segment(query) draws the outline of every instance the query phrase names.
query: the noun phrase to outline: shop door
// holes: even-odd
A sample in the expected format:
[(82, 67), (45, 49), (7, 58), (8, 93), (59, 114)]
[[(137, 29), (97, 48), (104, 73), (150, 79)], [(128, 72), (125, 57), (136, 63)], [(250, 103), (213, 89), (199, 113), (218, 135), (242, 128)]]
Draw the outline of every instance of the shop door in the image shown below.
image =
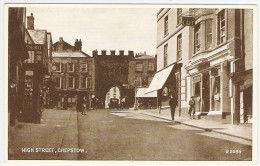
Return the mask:
[(202, 112), (209, 112), (210, 106), (210, 90), (209, 85), (210, 79), (208, 71), (207, 73), (203, 73), (202, 78)]

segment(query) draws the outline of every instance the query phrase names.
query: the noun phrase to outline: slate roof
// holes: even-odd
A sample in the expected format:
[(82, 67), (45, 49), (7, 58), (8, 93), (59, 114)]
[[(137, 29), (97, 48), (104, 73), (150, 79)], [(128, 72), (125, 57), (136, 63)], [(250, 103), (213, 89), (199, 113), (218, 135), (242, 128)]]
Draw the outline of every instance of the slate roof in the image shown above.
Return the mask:
[(61, 57), (69, 58), (73, 57), (71, 58), (76, 57), (91, 57), (89, 55), (81, 51), (76, 51), (74, 52), (54, 52), (52, 53), (52, 57), (54, 58), (57, 57), (55, 58)]
[(46, 39), (46, 35), (47, 31), (45, 30), (28, 30), (29, 33), (35, 44), (45, 44)]
[(137, 59), (154, 59), (155, 57), (148, 55), (141, 55), (140, 57), (134, 58)]

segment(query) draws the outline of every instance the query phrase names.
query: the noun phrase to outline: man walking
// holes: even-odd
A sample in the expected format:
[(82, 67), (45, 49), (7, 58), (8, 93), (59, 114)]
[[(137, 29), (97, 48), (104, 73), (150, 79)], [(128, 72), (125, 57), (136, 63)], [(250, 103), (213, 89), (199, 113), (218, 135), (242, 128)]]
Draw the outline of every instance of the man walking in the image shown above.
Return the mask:
[(175, 109), (177, 105), (177, 100), (175, 96), (173, 95), (175, 94), (172, 94), (169, 101), (169, 105), (171, 110), (172, 121), (173, 119), (174, 121)]
[[(193, 96), (191, 96), (191, 98), (189, 102), (189, 111), (190, 119), (192, 119), (191, 113), (193, 114), (193, 118), (194, 120), (195, 108), (195, 101)], [(192, 112), (192, 111), (193, 111), (194, 112)]]

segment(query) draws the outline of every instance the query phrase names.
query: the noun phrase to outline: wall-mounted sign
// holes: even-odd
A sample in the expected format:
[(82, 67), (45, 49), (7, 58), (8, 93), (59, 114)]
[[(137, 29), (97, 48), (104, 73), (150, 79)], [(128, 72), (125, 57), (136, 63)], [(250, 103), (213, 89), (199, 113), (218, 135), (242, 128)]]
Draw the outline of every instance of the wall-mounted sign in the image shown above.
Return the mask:
[(26, 47), (27, 51), (42, 51), (43, 49), (43, 45), (37, 44), (26, 44)]
[(182, 25), (185, 26), (194, 26), (195, 24), (195, 18), (190, 16), (183, 16), (182, 19)]

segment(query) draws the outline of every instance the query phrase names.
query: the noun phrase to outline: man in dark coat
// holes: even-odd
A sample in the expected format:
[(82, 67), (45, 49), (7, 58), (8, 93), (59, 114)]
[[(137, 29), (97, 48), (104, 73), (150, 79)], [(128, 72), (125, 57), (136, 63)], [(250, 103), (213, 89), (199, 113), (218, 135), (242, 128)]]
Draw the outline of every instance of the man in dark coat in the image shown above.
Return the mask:
[(169, 101), (169, 105), (171, 110), (172, 121), (173, 119), (174, 121), (175, 109), (177, 105), (177, 98), (172, 94)]

